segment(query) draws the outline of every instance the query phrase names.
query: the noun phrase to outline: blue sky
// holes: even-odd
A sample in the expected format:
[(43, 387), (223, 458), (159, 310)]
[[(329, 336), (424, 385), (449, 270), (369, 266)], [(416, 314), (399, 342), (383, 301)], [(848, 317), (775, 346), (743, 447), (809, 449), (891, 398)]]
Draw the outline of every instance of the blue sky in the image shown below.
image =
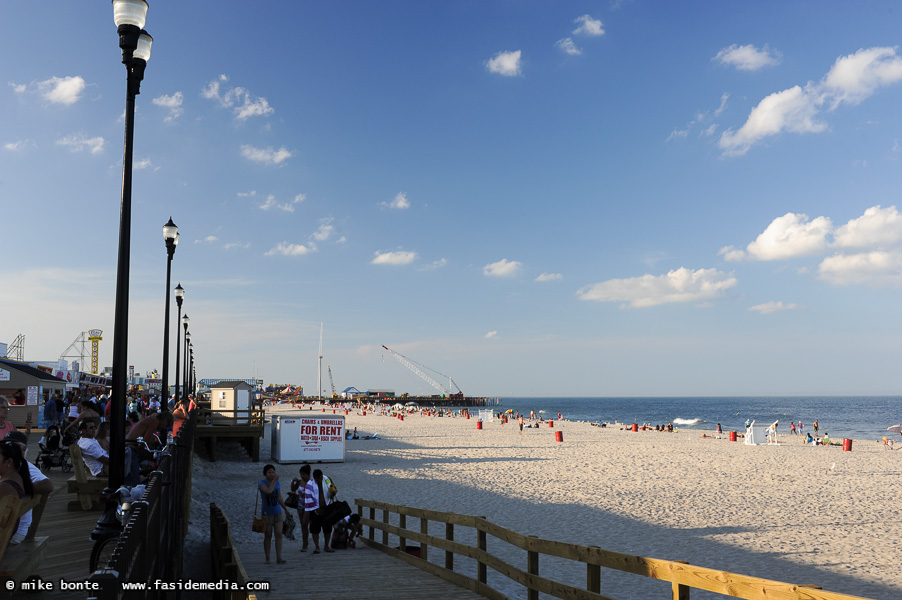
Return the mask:
[[(315, 395), (320, 323), (324, 323), (323, 382), (331, 364), (337, 386), (431, 393), (432, 389), (382, 351), (382, 344), (453, 378), (468, 395), (551, 396), (898, 394), (902, 343), (899, 292), (902, 282), (902, 116), (902, 15), (896, 2), (695, 3), (510, 1), (285, 3), (152, 1), (145, 26), (155, 40), (137, 105), (133, 205), (129, 362), (141, 373), (161, 367), (166, 260), (161, 228), (170, 216), (181, 230), (172, 279), (183, 284), (200, 377), (252, 377), (299, 384)], [(126, 79), (109, 2), (0, 3), (0, 125), (0, 228), (6, 253), (0, 269), (0, 341), (26, 335), (26, 360), (55, 359), (87, 328), (104, 329), (100, 364), (111, 362)]]

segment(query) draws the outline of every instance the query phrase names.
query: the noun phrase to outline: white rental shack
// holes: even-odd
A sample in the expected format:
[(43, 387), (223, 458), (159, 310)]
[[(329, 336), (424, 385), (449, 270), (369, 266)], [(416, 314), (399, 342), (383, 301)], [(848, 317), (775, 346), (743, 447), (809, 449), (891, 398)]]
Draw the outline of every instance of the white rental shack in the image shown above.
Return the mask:
[(313, 462), (345, 462), (345, 416), (298, 412), (271, 416), (271, 457), (277, 464)]

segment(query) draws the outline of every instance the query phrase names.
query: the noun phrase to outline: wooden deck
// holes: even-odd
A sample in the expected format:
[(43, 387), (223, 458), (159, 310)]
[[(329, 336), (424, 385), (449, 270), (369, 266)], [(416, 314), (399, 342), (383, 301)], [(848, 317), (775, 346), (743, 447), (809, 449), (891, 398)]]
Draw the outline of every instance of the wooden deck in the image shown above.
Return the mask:
[[(257, 598), (365, 598), (369, 600), (397, 600), (401, 598), (424, 600), (486, 600), (483, 596), (440, 578), (379, 551), (359, 544), (357, 549), (337, 550), (333, 553), (312, 555), (313, 545), (304, 553), (300, 552), (300, 541), (284, 541), (283, 556), (288, 562), (281, 565), (275, 564), (275, 554), (273, 549), (272, 564), (265, 564), (261, 536), (260, 542), (236, 544), (236, 548), (250, 581), (265, 581), (270, 583), (270, 592), (255, 591)], [(319, 573), (315, 578), (310, 576), (312, 572)]]

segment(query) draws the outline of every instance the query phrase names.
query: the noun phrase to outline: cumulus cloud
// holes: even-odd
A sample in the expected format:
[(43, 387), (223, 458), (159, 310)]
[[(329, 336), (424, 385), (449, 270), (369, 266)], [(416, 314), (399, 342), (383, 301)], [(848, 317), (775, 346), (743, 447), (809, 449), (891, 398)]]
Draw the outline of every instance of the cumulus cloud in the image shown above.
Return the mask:
[[(294, 212), (296, 203), (297, 204), (301, 202), (306, 198), (302, 193), (294, 197), (291, 201), (283, 203), (277, 202), (274, 194), (269, 194), (264, 202), (258, 206), (262, 210), (268, 210), (275, 208), (287, 212)], [(256, 191), (248, 195), (252, 197), (256, 195)], [(243, 194), (239, 194), (240, 197)]]
[(441, 258), (441, 259), (434, 261), (431, 263), (420, 267), (420, 270), (432, 270), (444, 267), (447, 263), (447, 260), (445, 258)]
[(37, 147), (37, 144), (33, 140), (25, 139), (7, 143), (3, 146), (6, 150), (15, 151), (23, 150), (23, 149), (31, 147)]
[(730, 46), (722, 49), (711, 59), (725, 65), (732, 66), (739, 70), (750, 71), (754, 71), (769, 66), (774, 66), (780, 64), (782, 57), (781, 53), (769, 49), (766, 44), (761, 50), (750, 44), (741, 46), (734, 44)]
[(410, 201), (408, 200), (406, 192), (399, 192), (392, 201), (388, 202), (382, 202), (381, 205), (388, 208), (400, 210), (408, 209), (410, 206)]
[(278, 244), (266, 252), (264, 256), (272, 256), (276, 255), (289, 256), (300, 256), (308, 254), (316, 250), (313, 245), (294, 244), (283, 241)]
[(495, 331), (491, 331), (487, 332), (484, 336), (484, 339), (491, 339), (497, 336), (498, 334), (497, 330), (493, 330)]
[(826, 250), (828, 246), (827, 236), (832, 232), (833, 227), (830, 219), (822, 216), (810, 221), (807, 215), (789, 213), (773, 220), (769, 226), (752, 242), (748, 244), (745, 252), (730, 247), (722, 248), (720, 252), (729, 262), (747, 258), (758, 260), (782, 260), (820, 253)]
[(521, 74), (521, 50), (515, 51), (503, 51), (499, 52), (492, 58), (487, 61), (486, 67), (490, 72), (509, 77), (517, 76)]
[(289, 158), (294, 155), (283, 146), (279, 149), (275, 150), (271, 147), (263, 148), (259, 148), (249, 145), (241, 145), (241, 152), (242, 156), (254, 162), (275, 165), (280, 165)]
[(835, 285), (863, 285), (876, 288), (885, 287), (897, 288), (902, 287), (902, 252), (874, 251), (870, 252), (848, 255), (835, 255), (824, 259), (818, 267), (818, 277), (823, 280)]
[(55, 77), (35, 84), (38, 91), (45, 100), (52, 103), (71, 105), (78, 101), (81, 97), (86, 87), (86, 81), (80, 76), (69, 77)]
[(875, 93), (879, 88), (902, 81), (902, 60), (895, 47), (876, 47), (859, 50), (853, 54), (838, 58), (827, 74), (817, 83), (811, 82), (768, 95), (752, 109), (745, 124), (736, 131), (729, 129), (722, 134), (718, 145), (726, 155), (743, 155), (754, 145), (769, 137), (782, 133), (818, 133), (826, 130), (828, 125), (819, 119), (822, 113), (834, 110), (843, 104), (859, 104)]
[(223, 90), (223, 85), (230, 80), (226, 75), (220, 75), (218, 79), (210, 82), (202, 89), (202, 97), (218, 102), (222, 107), (231, 109), (236, 118), (242, 121), (255, 116), (268, 116), (274, 113), (274, 109), (270, 106), (265, 98), (255, 96), (246, 89), (241, 87), (235, 87)]
[(894, 206), (883, 208), (878, 205), (867, 209), (862, 216), (851, 220), (846, 224), (838, 228), (834, 234), (835, 244), (840, 247), (877, 247), (893, 245), (902, 242), (902, 217)]
[(333, 217), (328, 217), (320, 220), (318, 229), (311, 235), (312, 239), (318, 242), (323, 242), (328, 240), (334, 232), (334, 226), (332, 225)]
[(169, 114), (164, 119), (165, 122), (172, 122), (183, 114), (183, 93), (179, 91), (171, 95), (163, 95), (152, 99), (152, 104), (165, 108), (169, 110)]
[(576, 35), (599, 36), (605, 33), (601, 20), (593, 19), (590, 15), (586, 14), (575, 19), (574, 23), (578, 23), (578, 27), (571, 32)]
[(720, 296), (724, 291), (735, 286), (738, 282), (733, 276), (714, 269), (699, 269), (694, 271), (681, 267), (666, 274), (655, 276), (648, 274), (639, 277), (622, 279), (614, 279), (590, 285), (578, 290), (577, 297), (582, 300), (591, 300), (601, 302), (621, 302), (623, 306), (638, 308), (649, 307), (667, 303), (690, 302), (705, 302)]
[(105, 141), (103, 137), (89, 137), (84, 134), (74, 134), (63, 138), (57, 141), (55, 144), (67, 147), (74, 152), (89, 151), (93, 154), (97, 154), (103, 151)]
[(216, 241), (220, 238), (214, 235), (209, 235), (202, 239), (197, 239), (196, 238), (195, 243), (211, 243)]
[(537, 282), (545, 282), (559, 280), (563, 279), (563, 275), (559, 273), (543, 273), (534, 279)]
[(580, 55), (583, 51), (574, 45), (572, 38), (568, 37), (555, 42), (555, 46), (557, 47), (569, 55)]
[(773, 301), (756, 305), (749, 307), (749, 311), (757, 312), (762, 315), (767, 314), (772, 314), (772, 313), (799, 309), (800, 305), (793, 303), (785, 303), (781, 301)]
[(494, 277), (513, 277), (519, 274), (522, 267), (522, 263), (515, 261), (509, 261), (506, 259), (502, 259), (496, 262), (488, 264), (483, 267), (483, 271), (484, 275)]
[(417, 257), (416, 252), (404, 251), (392, 251), (390, 252), (376, 252), (371, 264), (378, 265), (406, 265), (412, 263)]

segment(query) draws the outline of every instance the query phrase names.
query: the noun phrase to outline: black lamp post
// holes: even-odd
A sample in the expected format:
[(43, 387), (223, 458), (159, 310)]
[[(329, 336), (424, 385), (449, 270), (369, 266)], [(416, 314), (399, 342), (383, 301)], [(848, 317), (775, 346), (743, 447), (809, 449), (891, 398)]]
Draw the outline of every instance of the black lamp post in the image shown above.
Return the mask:
[(189, 383), (190, 381), (189, 389), (193, 397), (195, 389), (194, 372), (194, 357), (193, 342), (190, 348), (189, 375)]
[(171, 265), (175, 250), (178, 243), (179, 237), (178, 229), (170, 217), (169, 221), (163, 226), (164, 240), (166, 245), (167, 253), (166, 290), (163, 347), (162, 382), (162, 391), (161, 395), (164, 404), (164, 408), (168, 407), (168, 400), (169, 396), (168, 389), (169, 354), (170, 297)]
[(188, 384), (189, 374), (188, 369), (190, 348), (191, 334), (187, 329), (187, 325), (186, 323), (185, 342), (185, 352), (183, 369), (184, 369), (185, 392), (184, 397), (187, 398), (188, 396)]
[[(179, 400), (179, 375), (181, 336), (181, 331), (178, 325), (182, 319), (181, 314), (182, 303), (185, 295), (185, 291), (179, 283), (174, 291), (178, 307), (177, 328), (177, 338), (176, 349), (177, 351), (175, 363), (175, 398), (177, 404)], [(166, 400), (168, 405), (168, 396)]]
[[(183, 342), (182, 342), (185, 347), (185, 352), (187, 352), (187, 342), (188, 328), (190, 320), (187, 313), (181, 318), (181, 322), (183, 327)], [(184, 376), (183, 363), (179, 362), (179, 358), (177, 356), (177, 361), (176, 368), (177, 372), (181, 371)], [(179, 397), (182, 398), (187, 397), (179, 392)], [(183, 382), (186, 380), (183, 376)]]
[(117, 278), (114, 323), (112, 392), (109, 479), (109, 486), (114, 490), (123, 484), (124, 476), (125, 411), (128, 361), (127, 354), (128, 336), (129, 275), (133, 146), (135, 105), (135, 98), (140, 92), (140, 84), (143, 78), (153, 39), (144, 29), (148, 5), (146, 0), (113, 0), (114, 21), (118, 29), (122, 60), (127, 72), (127, 91), (125, 117), (125, 131)]

